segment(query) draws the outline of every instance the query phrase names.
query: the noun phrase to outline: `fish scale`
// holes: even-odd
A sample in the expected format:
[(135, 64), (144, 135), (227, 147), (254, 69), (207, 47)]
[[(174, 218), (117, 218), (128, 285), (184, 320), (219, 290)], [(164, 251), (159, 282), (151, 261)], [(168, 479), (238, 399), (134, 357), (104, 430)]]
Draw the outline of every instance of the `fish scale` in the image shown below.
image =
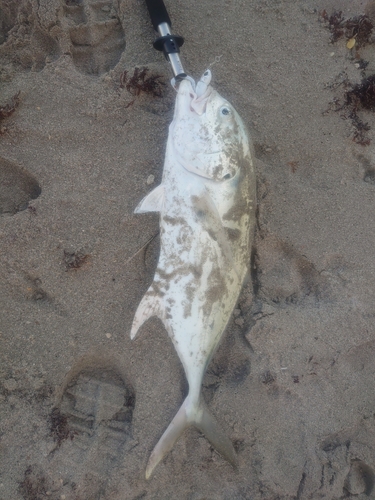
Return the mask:
[(196, 85), (191, 78), (182, 80), (178, 85), (174, 116), (169, 131), (162, 183), (144, 198), (134, 212), (160, 211), (160, 255), (153, 282), (144, 296), (135, 314), (131, 331), (131, 338), (135, 337), (142, 324), (150, 317), (156, 316), (161, 319), (184, 368), (190, 391), (181, 407), (153, 450), (146, 469), (146, 478), (150, 477), (155, 467), (170, 450), (187, 427), (194, 425), (201, 431), (221, 455), (234, 465), (238, 461), (233, 446), (209, 412), (201, 396), (202, 381), (207, 367), (223, 335), (239, 296), (244, 281), (249, 271), (256, 205), (255, 176), (249, 136), (241, 119), (232, 106), (211, 87), (211, 70), (207, 70)]

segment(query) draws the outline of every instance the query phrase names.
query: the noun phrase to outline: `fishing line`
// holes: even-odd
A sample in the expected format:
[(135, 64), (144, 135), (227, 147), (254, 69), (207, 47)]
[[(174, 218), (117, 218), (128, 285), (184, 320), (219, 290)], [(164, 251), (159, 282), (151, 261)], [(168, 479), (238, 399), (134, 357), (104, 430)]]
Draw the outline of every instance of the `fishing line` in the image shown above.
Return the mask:
[(208, 68), (211, 68), (214, 64), (219, 63), (221, 59), (224, 56), (222, 55), (218, 56), (216, 56), (213, 62), (208, 65)]

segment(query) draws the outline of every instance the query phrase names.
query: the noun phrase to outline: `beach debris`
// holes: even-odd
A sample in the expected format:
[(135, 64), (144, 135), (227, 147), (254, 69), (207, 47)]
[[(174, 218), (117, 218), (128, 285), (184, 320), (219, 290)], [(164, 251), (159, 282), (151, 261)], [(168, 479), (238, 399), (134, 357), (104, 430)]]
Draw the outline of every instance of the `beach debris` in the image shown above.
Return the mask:
[(67, 416), (62, 414), (59, 408), (53, 408), (53, 409), (50, 415), (50, 431), (52, 436), (54, 440), (57, 444), (57, 447), (60, 447), (63, 441), (69, 438), (71, 441), (74, 437), (74, 432), (70, 430)]
[(87, 254), (82, 250), (73, 251), (64, 250), (64, 263), (67, 271), (72, 270), (76, 270), (83, 266), (88, 260), (90, 256), (91, 255)]
[(345, 94), (346, 101), (345, 106), (349, 113), (349, 118), (351, 119), (354, 129), (353, 140), (357, 143), (366, 146), (370, 144), (370, 139), (366, 133), (372, 128), (358, 116), (358, 112), (363, 111), (375, 111), (375, 74), (363, 79), (359, 84), (351, 85)]
[(135, 314), (130, 335), (134, 338), (144, 322), (153, 316), (160, 317), (182, 363), (189, 386), (189, 392), (181, 407), (152, 452), (146, 470), (146, 478), (150, 477), (156, 466), (171, 449), (187, 427), (194, 425), (201, 431), (219, 453), (231, 463), (236, 464), (236, 453), (232, 443), (225, 435), (209, 412), (201, 396), (202, 379), (235, 307), (251, 261), (251, 245), (255, 220), (256, 197), (255, 174), (247, 132), (241, 119), (232, 106), (211, 87), (211, 73), (208, 69), (196, 84), (192, 79), (185, 78), (178, 84), (174, 116), (169, 131), (162, 183), (148, 194), (136, 208), (135, 213), (160, 212), (160, 256), (153, 282), (144, 296)]
[(324, 9), (320, 14), (320, 16), (331, 33), (331, 42), (333, 43), (337, 42), (340, 38), (344, 37), (348, 40), (347, 44), (347, 48), (350, 49), (354, 47), (360, 48), (372, 42), (371, 38), (374, 25), (373, 24), (371, 19), (366, 15), (361, 15), (347, 19), (344, 18), (342, 11), (334, 11), (330, 16)]
[(28, 205), (27, 209), (29, 213), (33, 215), (37, 215), (37, 210), (34, 206)]
[(154, 175), (150, 174), (147, 179), (146, 181), (147, 185), (150, 185), (154, 183), (155, 177)]
[(353, 128), (353, 141), (363, 146), (367, 146), (371, 143), (368, 133), (371, 128), (369, 124), (363, 120), (359, 113), (362, 111), (375, 111), (375, 75), (366, 76), (364, 71), (369, 63), (361, 58), (359, 49), (364, 46), (373, 42), (372, 36), (374, 25), (371, 17), (367, 14), (345, 19), (341, 11), (335, 11), (329, 16), (325, 10), (319, 14), (326, 24), (331, 33), (331, 42), (333, 43), (343, 37), (347, 39), (346, 47), (350, 50), (355, 48), (355, 64), (356, 68), (362, 71), (362, 82), (354, 84), (349, 81), (346, 72), (342, 72), (329, 88), (336, 89), (340, 87), (344, 89), (341, 95), (335, 96), (333, 100), (330, 104), (330, 108), (325, 112), (334, 111), (340, 112), (342, 118), (351, 120)]
[(371, 111), (375, 111), (375, 74), (363, 79), (359, 84), (352, 85), (351, 89), (346, 92), (346, 102), (348, 106), (352, 107), (353, 111), (357, 111), (361, 109)]
[(37, 467), (33, 466), (29, 466), (25, 471), (23, 479), (19, 486), (19, 492), (24, 499), (31, 500), (37, 500), (43, 498), (48, 498), (47, 492), (49, 495), (47, 480), (44, 474)]
[(362, 113), (371, 112), (375, 112), (375, 74), (364, 78), (360, 83), (352, 84), (347, 78), (342, 80), (341, 84), (334, 88), (344, 87), (344, 91), (338, 96), (336, 96), (330, 104), (330, 108), (325, 113), (332, 111), (339, 112), (341, 117), (346, 120), (350, 120), (353, 128), (353, 133), (352, 137), (354, 142), (363, 146), (368, 146), (371, 142), (368, 133), (371, 129), (370, 125), (361, 118)]
[(353, 38), (349, 39), (346, 45), (348, 49), (352, 49), (355, 45), (356, 44), (356, 40), (354, 36)]
[(157, 74), (149, 74), (150, 72), (149, 68), (145, 67), (141, 68), (135, 67), (132, 77), (128, 75), (128, 71), (126, 69), (120, 76), (120, 88), (125, 88), (130, 93), (135, 96), (139, 96), (142, 92), (150, 95), (154, 97), (162, 97), (165, 83), (161, 80), (162, 76)]
[(294, 173), (296, 172), (299, 166), (299, 161), (296, 160), (292, 160), (287, 163), (290, 168), (291, 172)]

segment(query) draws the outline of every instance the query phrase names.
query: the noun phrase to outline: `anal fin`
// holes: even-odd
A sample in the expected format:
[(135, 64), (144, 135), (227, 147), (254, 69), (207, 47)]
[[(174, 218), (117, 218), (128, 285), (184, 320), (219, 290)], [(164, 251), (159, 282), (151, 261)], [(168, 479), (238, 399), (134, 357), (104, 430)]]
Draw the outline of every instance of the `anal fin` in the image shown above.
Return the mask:
[(153, 293), (146, 292), (138, 307), (133, 320), (131, 331), (130, 335), (131, 339), (134, 339), (139, 329), (150, 317), (155, 316), (159, 317), (164, 323), (164, 308), (161, 301), (161, 298)]

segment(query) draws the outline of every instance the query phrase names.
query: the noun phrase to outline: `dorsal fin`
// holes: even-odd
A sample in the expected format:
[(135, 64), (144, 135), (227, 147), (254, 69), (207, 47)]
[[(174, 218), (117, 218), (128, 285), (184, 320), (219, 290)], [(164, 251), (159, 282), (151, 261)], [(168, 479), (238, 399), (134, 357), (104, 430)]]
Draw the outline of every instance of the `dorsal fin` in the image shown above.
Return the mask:
[(135, 209), (134, 213), (158, 212), (162, 209), (164, 201), (164, 186), (165, 185), (161, 184), (154, 189), (147, 195), (142, 200)]
[(133, 321), (130, 336), (133, 340), (139, 329), (145, 321), (147, 321), (151, 316), (156, 316), (164, 322), (165, 318), (165, 313), (163, 305), (159, 296), (155, 295), (155, 292), (148, 291), (144, 296), (138, 307)]

